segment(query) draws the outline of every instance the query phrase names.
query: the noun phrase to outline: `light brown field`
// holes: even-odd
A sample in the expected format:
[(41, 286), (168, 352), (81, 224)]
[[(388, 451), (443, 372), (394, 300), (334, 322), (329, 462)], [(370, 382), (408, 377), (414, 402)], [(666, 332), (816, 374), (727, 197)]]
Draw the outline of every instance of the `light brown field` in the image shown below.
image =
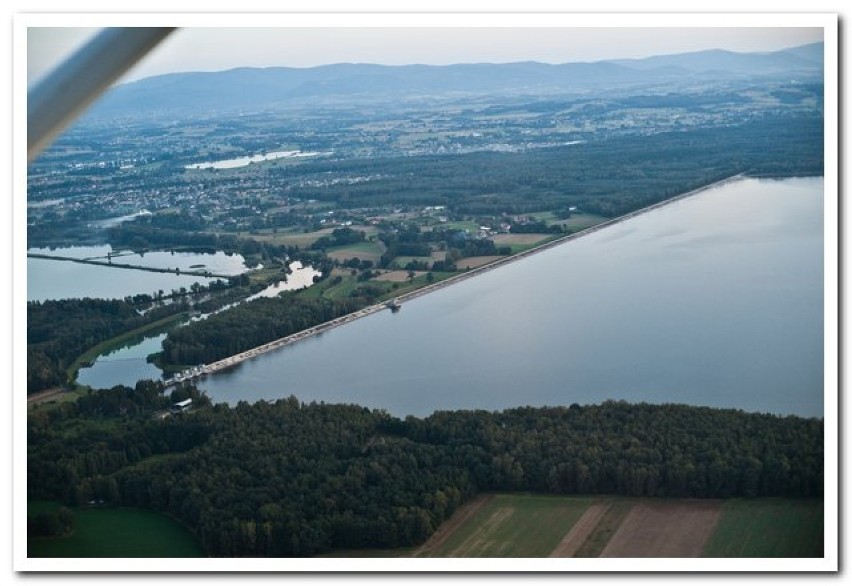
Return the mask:
[(482, 508), (495, 497), (492, 495), (479, 495), (459, 507), (448, 520), (441, 524), (438, 530), (421, 546), (412, 554), (412, 557), (427, 557), (433, 552), (439, 549), (446, 541), (450, 537), (462, 526), (478, 513)]
[(557, 547), (550, 553), (549, 557), (573, 557), (595, 529), (611, 505), (607, 503), (596, 503), (591, 505), (566, 535)]
[(497, 234), (491, 238), (496, 246), (511, 245), (530, 245), (541, 241), (553, 235), (550, 234), (531, 233), (529, 234)]
[(471, 257), (461, 259), (456, 262), (456, 267), (461, 270), (468, 269), (473, 269), (490, 263), (496, 260), (503, 258), (503, 256), (479, 256), (475, 257)]
[(634, 506), (601, 553), (600, 557), (700, 557), (705, 543), (716, 528), (721, 511), (722, 501), (687, 500), (674, 502), (641, 502)]
[[(375, 280), (393, 282), (407, 282), (409, 278), (408, 271), (402, 270), (398, 270), (394, 271), (390, 271), (380, 274), (372, 279)], [(426, 273), (423, 271), (413, 271), (416, 277)]]
[(273, 242), (278, 244), (282, 244), (296, 246), (303, 248), (309, 247), (321, 237), (331, 235), (333, 228), (325, 228), (320, 230), (312, 232), (279, 232), (276, 234), (265, 234), (253, 235), (252, 237), (258, 240)]
[(56, 387), (39, 392), (27, 396), (28, 408), (40, 403), (52, 401), (61, 398), (67, 394), (66, 389), (59, 387)]

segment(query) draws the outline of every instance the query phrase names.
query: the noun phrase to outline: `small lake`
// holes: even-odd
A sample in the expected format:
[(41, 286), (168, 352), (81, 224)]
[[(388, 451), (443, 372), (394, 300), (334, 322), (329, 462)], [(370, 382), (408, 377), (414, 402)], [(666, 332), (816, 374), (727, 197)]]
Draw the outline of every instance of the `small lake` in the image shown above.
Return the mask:
[(294, 395), (303, 401), (358, 404), (395, 414), (425, 416), (440, 409), (502, 409), (511, 407), (600, 403), (607, 399), (700, 405), (819, 417), (823, 415), (823, 178), (797, 178), (785, 180), (743, 180), (707, 191), (406, 303), (398, 313), (382, 312), (246, 362), (229, 371), (201, 379), (200, 385), (215, 402), (271, 400)]
[(159, 380), (161, 376), (161, 370), (146, 360), (148, 355), (159, 352), (162, 348), (162, 342), (166, 336), (166, 332), (147, 338), (131, 346), (119, 349), (105, 355), (100, 356), (91, 367), (84, 367), (79, 370), (77, 379), (78, 383), (100, 389), (109, 388), (121, 384), (133, 388), (138, 380), (145, 379)]
[[(189, 289), (193, 283), (207, 284), (218, 279), (186, 275), (180, 275), (48, 259), (27, 257), (27, 301), (43, 301), (49, 299), (80, 298), (84, 297), (101, 298), (122, 298), (138, 294), (153, 294), (160, 290), (169, 293), (182, 287)], [(57, 248), (30, 248), (27, 252), (62, 257), (107, 261), (107, 254), (112, 254), (112, 262), (143, 267), (177, 269), (184, 271), (209, 271), (217, 275), (234, 276), (248, 271), (242, 256), (237, 254), (229, 255), (221, 251), (213, 253), (177, 252), (161, 251), (138, 253), (127, 251), (115, 251), (108, 245)]]
[(297, 150), (291, 151), (276, 151), (265, 154), (261, 154), (211, 162), (204, 162), (187, 165), (183, 167), (189, 170), (212, 169), (230, 169), (243, 167), (251, 164), (283, 158), (302, 158), (318, 156), (323, 153), (315, 152), (304, 152)]
[[(110, 388), (117, 385), (133, 387), (139, 379), (149, 379), (158, 380), (162, 378), (162, 370), (147, 361), (147, 356), (162, 351), (162, 341), (166, 338), (167, 332), (163, 332), (140, 337), (140, 339), (122, 348), (98, 356), (91, 366), (81, 368), (78, 373), (77, 382), (98, 389)], [(272, 285), (249, 297), (243, 302), (262, 297), (273, 297), (284, 291), (298, 290), (313, 285), (313, 277), (322, 274), (310, 265), (304, 267), (300, 261), (293, 261), (289, 266), (291, 272), (286, 280)], [(205, 318), (207, 315), (191, 318), (191, 321)]]

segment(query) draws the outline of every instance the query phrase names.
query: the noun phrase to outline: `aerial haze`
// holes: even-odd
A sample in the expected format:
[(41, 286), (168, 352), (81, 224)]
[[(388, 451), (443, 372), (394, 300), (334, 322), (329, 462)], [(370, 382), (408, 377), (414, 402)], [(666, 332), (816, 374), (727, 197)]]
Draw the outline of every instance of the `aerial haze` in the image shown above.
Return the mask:
[[(180, 29), (164, 42), (123, 78), (124, 82), (167, 73), (195, 71), (217, 71), (240, 67), (308, 67), (337, 63), (370, 63), (392, 65), (414, 64), (499, 63), (534, 61), (553, 64), (627, 58), (642, 58), (657, 55), (718, 49), (740, 52), (767, 52), (822, 41), (822, 28), (761, 27), (683, 28), (638, 27), (634, 28), (564, 27), (542, 28), (515, 27), (446, 28), (407, 27), (211, 28), (193, 28)], [(28, 80), (33, 83), (99, 30), (82, 27), (32, 27), (27, 30)]]

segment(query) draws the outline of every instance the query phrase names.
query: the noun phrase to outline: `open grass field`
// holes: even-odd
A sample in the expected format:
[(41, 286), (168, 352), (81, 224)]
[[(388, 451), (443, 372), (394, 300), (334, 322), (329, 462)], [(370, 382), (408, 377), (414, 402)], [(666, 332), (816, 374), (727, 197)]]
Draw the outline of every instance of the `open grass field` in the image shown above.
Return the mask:
[(517, 254), (544, 243), (558, 236), (553, 234), (533, 233), (529, 234), (498, 234), (491, 237), (497, 247), (509, 246), (511, 254)]
[(569, 219), (553, 222), (573, 231), (581, 230), (598, 224), (609, 219), (603, 216), (592, 214), (583, 213), (572, 215)]
[[(385, 272), (373, 278), (372, 281), (382, 281), (400, 283), (408, 282), (409, 278), (409, 271), (401, 270), (391, 271)], [(416, 278), (425, 274), (425, 271), (413, 271)]]
[(376, 265), (386, 250), (386, 246), (381, 242), (375, 242), (365, 241), (349, 245), (335, 248), (327, 250), (327, 256), (332, 259), (340, 261), (345, 261), (354, 258), (371, 261)]
[(822, 557), (824, 553), (824, 509), (822, 500), (759, 499), (755, 500), (736, 499), (725, 502), (716, 531), (707, 542), (703, 551), (703, 557)]
[(238, 233), (238, 236), (250, 237), (256, 240), (281, 245), (297, 246), (301, 248), (306, 248), (311, 246), (315, 241), (324, 236), (330, 236), (334, 228), (325, 228), (320, 230), (309, 232), (294, 229), (280, 230), (274, 233), (272, 231), (266, 230), (251, 234), (247, 233)]
[(409, 262), (424, 262), (428, 263), (430, 267), (436, 261), (441, 261), (446, 259), (446, 251), (434, 251), (430, 256), (398, 256), (393, 261), (393, 265), (399, 268), (404, 268)]
[[(297, 229), (280, 229), (276, 231), (268, 229), (252, 232), (241, 232), (237, 233), (238, 236), (247, 237), (260, 241), (273, 243), (280, 245), (297, 246), (301, 248), (308, 248), (321, 237), (326, 236), (330, 236), (334, 230), (340, 226), (327, 227), (319, 230), (307, 232)], [(374, 226), (356, 225), (352, 229), (364, 232), (368, 237), (377, 234), (379, 229)]]
[[(75, 530), (71, 536), (52, 539), (27, 539), (27, 557), (125, 557), (129, 558), (150, 557), (203, 557), (204, 553), (199, 542), (187, 529), (169, 517), (158, 513), (134, 509), (106, 508), (72, 508), (75, 518)], [(28, 504), (28, 513), (33, 514), (59, 505), (37, 502)]]
[(552, 212), (536, 212), (528, 215), (538, 220), (542, 221), (550, 225), (559, 225), (574, 231), (581, 230), (605, 221), (610, 218), (596, 214), (579, 212), (573, 213), (569, 218), (561, 220)]
[[(771, 499), (744, 500), (655, 499), (597, 496), (506, 495), (478, 495), (460, 507), (425, 544), (413, 550), (375, 550), (373, 557), (604, 557), (627, 558), (720, 557), (823, 557), (823, 502), (819, 500)], [(347, 557), (347, 552), (337, 552), (333, 557)], [(368, 555), (363, 551), (352, 555)]]
[(560, 543), (566, 531), (580, 519), (594, 499), (584, 497), (562, 497), (530, 495), (495, 495), (480, 507), (439, 545), (424, 546), (428, 557), (547, 557)]

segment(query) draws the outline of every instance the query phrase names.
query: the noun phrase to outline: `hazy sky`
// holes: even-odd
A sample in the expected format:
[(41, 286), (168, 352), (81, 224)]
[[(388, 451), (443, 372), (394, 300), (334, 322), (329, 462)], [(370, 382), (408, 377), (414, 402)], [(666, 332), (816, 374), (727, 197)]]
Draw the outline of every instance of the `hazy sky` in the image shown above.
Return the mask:
[[(737, 51), (770, 51), (822, 40), (822, 28), (452, 28), (360, 28), (196, 28), (181, 28), (158, 47), (122, 79), (128, 81), (159, 74), (182, 71), (212, 71), (244, 66), (262, 67), (273, 66), (307, 67), (331, 63), (444, 64), (467, 62), (507, 62), (533, 60), (552, 63), (638, 57), (719, 48)], [(27, 31), (27, 71), (30, 84), (96, 32), (97, 28), (58, 28), (30, 27)]]

